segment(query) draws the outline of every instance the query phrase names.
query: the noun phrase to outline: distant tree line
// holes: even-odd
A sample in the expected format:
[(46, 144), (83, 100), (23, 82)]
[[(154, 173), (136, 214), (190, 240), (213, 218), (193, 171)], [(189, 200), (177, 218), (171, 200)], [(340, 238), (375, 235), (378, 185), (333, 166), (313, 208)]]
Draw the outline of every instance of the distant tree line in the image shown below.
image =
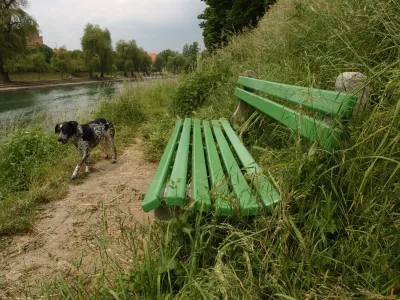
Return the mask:
[(8, 72), (37, 72), (39, 80), (40, 73), (54, 71), (59, 72), (62, 79), (65, 73), (71, 74), (79, 72), (88, 72), (90, 77), (93, 77), (95, 72), (100, 72), (100, 77), (104, 77), (105, 73), (123, 72), (124, 76), (134, 76), (134, 72), (147, 73), (155, 71), (160, 72), (165, 71), (173, 73), (189, 72), (195, 69), (197, 64), (197, 56), (200, 50), (197, 42), (184, 45), (182, 54), (169, 49), (159, 52), (154, 64), (146, 51), (137, 44), (135, 40), (119, 40), (113, 49), (111, 35), (109, 29), (102, 29), (99, 25), (89, 24), (85, 26), (81, 42), (82, 50), (68, 51), (64, 45), (55, 51), (46, 45), (40, 45), (28, 48), (26, 42), (27, 38), (38, 33), (38, 25), (34, 19), (23, 10), (27, 4), (27, 0), (0, 0), (0, 74), (5, 82), (10, 82)]

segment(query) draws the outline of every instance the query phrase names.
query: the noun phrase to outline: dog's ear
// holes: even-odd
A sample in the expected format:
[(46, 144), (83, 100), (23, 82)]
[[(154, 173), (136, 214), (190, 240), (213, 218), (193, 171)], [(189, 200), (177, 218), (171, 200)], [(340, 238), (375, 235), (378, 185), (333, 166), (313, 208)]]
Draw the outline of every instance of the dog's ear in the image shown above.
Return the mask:
[(55, 133), (57, 133), (55, 134), (60, 133), (60, 124), (56, 124), (55, 129)]
[(75, 121), (69, 121), (68, 124), (69, 122), (69, 126), (70, 126), (75, 130), (73, 131), (77, 132), (78, 123)]
[(69, 121), (68, 123), (69, 127), (71, 127), (73, 131), (73, 134), (77, 134), (78, 132), (78, 122), (74, 121)]

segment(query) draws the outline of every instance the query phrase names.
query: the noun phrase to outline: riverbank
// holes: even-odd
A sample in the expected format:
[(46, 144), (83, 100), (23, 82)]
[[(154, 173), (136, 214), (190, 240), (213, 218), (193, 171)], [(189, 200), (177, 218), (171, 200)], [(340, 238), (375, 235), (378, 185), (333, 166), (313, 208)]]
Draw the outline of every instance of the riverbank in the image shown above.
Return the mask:
[(41, 89), (57, 87), (70, 86), (82, 85), (89, 84), (110, 83), (130, 81), (136, 81), (132, 78), (114, 79), (110, 78), (110, 79), (107, 78), (102, 80), (66, 80), (60, 81), (62, 80), (51, 82), (52, 81), (38, 82), (20, 82), (7, 84), (1, 83), (0, 86), (0, 93), (5, 92), (9, 92), (27, 90)]

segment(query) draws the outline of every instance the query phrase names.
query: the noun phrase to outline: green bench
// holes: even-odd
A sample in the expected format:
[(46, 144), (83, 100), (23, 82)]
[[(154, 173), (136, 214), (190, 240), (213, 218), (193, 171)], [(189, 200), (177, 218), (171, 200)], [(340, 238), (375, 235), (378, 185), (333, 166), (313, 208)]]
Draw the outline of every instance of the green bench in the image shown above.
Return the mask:
[[(210, 121), (186, 118), (177, 122), (142, 203), (142, 208), (146, 213), (162, 205), (176, 207), (184, 206), (189, 202), (198, 210), (207, 212), (213, 209), (218, 216), (230, 216), (239, 213), (243, 216), (257, 215), (262, 210), (269, 214), (281, 197), (278, 190), (264, 174), (231, 126), (226, 119)], [(259, 80), (248, 77), (239, 77), (237, 82), (240, 87), (235, 88), (234, 94), (239, 100), (238, 108), (233, 118), (235, 119), (250, 107), (254, 108), (289, 127), (320, 147), (329, 151), (337, 149), (343, 136), (343, 131), (338, 120), (350, 118), (357, 100), (356, 96), (339, 92), (314, 89)]]

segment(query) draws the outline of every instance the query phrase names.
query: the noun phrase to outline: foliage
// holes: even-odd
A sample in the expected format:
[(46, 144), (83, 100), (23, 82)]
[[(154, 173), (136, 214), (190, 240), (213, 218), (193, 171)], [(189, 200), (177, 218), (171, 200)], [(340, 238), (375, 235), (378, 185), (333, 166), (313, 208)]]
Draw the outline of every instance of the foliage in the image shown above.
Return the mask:
[(33, 66), (32, 62), (26, 55), (20, 54), (16, 54), (12, 59), (8, 59), (5, 63), (4, 66), (4, 70), (7, 72), (19, 72), (32, 71), (34, 67)]
[(136, 41), (132, 40), (127, 42), (123, 40), (119, 40), (116, 45), (116, 49), (117, 65), (118, 70), (124, 71), (124, 76), (127, 76), (126, 72), (131, 72), (131, 76), (133, 77), (133, 72), (149, 72), (152, 63), (150, 58), (145, 51), (141, 48), (137, 46)]
[(4, 68), (4, 65), (8, 59), (12, 59), (15, 55), (23, 53), (26, 49), (26, 38), (38, 32), (38, 26), (35, 20), (22, 9), (27, 6), (27, 1), (23, 0), (1, 0), (0, 3), (0, 73), (3, 77), (4, 81), (9, 82), (10, 80), (7, 73)]
[(40, 81), (40, 74), (49, 70), (49, 64), (46, 62), (45, 57), (42, 53), (38, 52), (37, 53), (29, 55), (27, 59), (32, 62), (32, 69), (38, 74), (38, 78)]
[(63, 79), (63, 73), (67, 71), (72, 69), (70, 56), (67, 51), (67, 50), (65, 46), (59, 48), (58, 53), (54, 55), (54, 56), (51, 60), (51, 64), (53, 68), (61, 73), (61, 79)]
[(97, 114), (102, 117), (108, 118), (114, 122), (116, 126), (123, 124), (137, 125), (143, 122), (145, 118), (143, 110), (142, 103), (136, 97), (132, 97), (133, 88), (126, 85), (123, 91), (118, 98), (113, 101), (109, 102), (105, 101), (101, 103), (97, 111)]
[(177, 74), (182, 72), (186, 70), (188, 65), (188, 62), (186, 58), (181, 54), (177, 54), (176, 56), (172, 56), (168, 57), (168, 61), (166, 65), (166, 68), (169, 72)]
[(178, 53), (178, 52), (170, 50), (171, 49), (166, 49), (157, 54), (157, 56), (154, 63), (154, 67), (155, 71), (161, 72), (166, 66), (168, 62), (169, 57), (173, 57), (177, 55)]
[(43, 45), (38, 45), (34, 47), (28, 47), (27, 55), (32, 54), (39, 52), (42, 53), (45, 57), (47, 63), (50, 63), (51, 61), (52, 56), (53, 58), (54, 53), (52, 49), (46, 45), (42, 44)]
[(45, 135), (37, 129), (29, 132), (16, 132), (10, 141), (0, 145), (0, 168), (2, 171), (0, 174), (0, 193), (3, 198), (13, 192), (28, 190), (33, 181), (41, 179), (40, 177), (44, 161), (50, 161), (57, 156), (60, 149), (59, 144), (53, 137)]
[(99, 25), (95, 25), (88, 23), (84, 29), (84, 34), (81, 40), (81, 43), (85, 58), (86, 63), (89, 68), (90, 74), (91, 76), (94, 71), (100, 71), (102, 77), (104, 77), (104, 72), (112, 71), (113, 57), (111, 35), (108, 29), (102, 30)]
[(198, 19), (204, 20), (200, 25), (203, 30), (204, 43), (207, 49), (211, 51), (221, 46), (226, 45), (230, 36), (235, 33), (241, 32), (246, 27), (255, 27), (260, 19), (271, 4), (275, 4), (276, 0), (255, 0), (251, 1), (243, 0), (202, 0), (209, 6), (204, 10), (203, 14), (199, 15)]
[(183, 48), (183, 52), (181, 55), (179, 52), (173, 51), (169, 49), (164, 50), (158, 53), (153, 67), (155, 71), (163, 71), (164, 69), (169, 72), (177, 74), (180, 73), (192, 71), (196, 68), (197, 62), (197, 56), (200, 51), (197, 41), (192, 44), (185, 44)]
[(197, 57), (200, 52), (200, 49), (198, 45), (198, 42), (193, 42), (191, 45), (187, 44), (184, 45), (182, 54), (187, 60), (187, 69), (191, 71), (195, 70), (197, 66)]

